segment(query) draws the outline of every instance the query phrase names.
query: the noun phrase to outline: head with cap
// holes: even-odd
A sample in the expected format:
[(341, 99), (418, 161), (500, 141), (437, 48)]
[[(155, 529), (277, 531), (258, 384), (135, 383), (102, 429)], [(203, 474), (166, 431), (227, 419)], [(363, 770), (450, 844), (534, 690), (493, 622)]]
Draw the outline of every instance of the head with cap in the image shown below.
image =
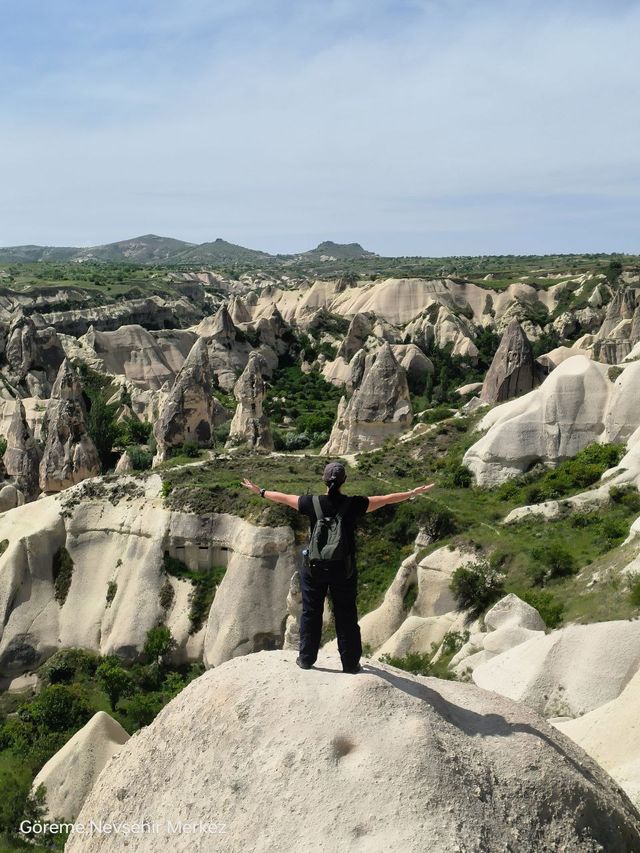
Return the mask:
[(329, 495), (331, 495), (339, 492), (340, 488), (346, 479), (346, 471), (344, 465), (339, 462), (331, 462), (326, 465), (323, 474), (323, 482), (327, 485)]

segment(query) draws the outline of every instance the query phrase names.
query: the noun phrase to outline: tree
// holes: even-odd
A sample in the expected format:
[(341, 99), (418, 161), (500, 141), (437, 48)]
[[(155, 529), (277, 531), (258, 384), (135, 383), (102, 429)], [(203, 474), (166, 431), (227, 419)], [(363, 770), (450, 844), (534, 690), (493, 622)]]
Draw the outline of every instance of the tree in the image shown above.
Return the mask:
[(450, 588), (460, 610), (468, 610), (470, 619), (479, 617), (488, 607), (504, 596), (504, 576), (487, 561), (479, 563), (460, 566), (453, 574)]
[(176, 642), (169, 629), (163, 625), (159, 625), (147, 631), (147, 636), (143, 651), (144, 656), (150, 661), (162, 664), (167, 655), (176, 647)]
[(605, 275), (608, 282), (613, 285), (617, 282), (621, 275), (623, 270), (623, 266), (620, 260), (612, 260), (608, 265), (605, 271)]
[(113, 657), (108, 657), (98, 667), (96, 671), (96, 676), (99, 682), (107, 694), (109, 698), (111, 710), (115, 712), (119, 700), (123, 697), (132, 695), (133, 691), (133, 681), (130, 675), (120, 664), (117, 658)]

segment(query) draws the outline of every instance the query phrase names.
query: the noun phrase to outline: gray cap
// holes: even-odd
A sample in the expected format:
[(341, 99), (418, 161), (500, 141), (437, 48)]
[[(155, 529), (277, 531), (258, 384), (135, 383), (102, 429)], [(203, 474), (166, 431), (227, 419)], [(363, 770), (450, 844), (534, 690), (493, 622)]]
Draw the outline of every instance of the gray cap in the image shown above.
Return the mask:
[(344, 465), (339, 462), (331, 462), (326, 465), (323, 474), (323, 481), (328, 485), (333, 483), (340, 485), (344, 483), (346, 479), (346, 471)]

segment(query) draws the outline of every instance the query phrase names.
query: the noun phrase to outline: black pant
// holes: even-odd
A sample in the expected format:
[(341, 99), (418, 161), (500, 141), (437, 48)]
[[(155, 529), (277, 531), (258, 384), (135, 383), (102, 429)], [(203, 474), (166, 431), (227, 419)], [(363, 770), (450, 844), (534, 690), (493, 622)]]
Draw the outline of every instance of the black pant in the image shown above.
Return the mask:
[(311, 667), (316, 661), (321, 639), (323, 610), (326, 593), (330, 593), (332, 599), (338, 646), (343, 668), (347, 670), (354, 669), (358, 666), (362, 651), (361, 639), (356, 606), (357, 574), (355, 570), (348, 579), (341, 573), (332, 572), (330, 576), (320, 578), (312, 577), (308, 568), (303, 567), (300, 571), (302, 602), (302, 613), (300, 621), (300, 657), (303, 663)]

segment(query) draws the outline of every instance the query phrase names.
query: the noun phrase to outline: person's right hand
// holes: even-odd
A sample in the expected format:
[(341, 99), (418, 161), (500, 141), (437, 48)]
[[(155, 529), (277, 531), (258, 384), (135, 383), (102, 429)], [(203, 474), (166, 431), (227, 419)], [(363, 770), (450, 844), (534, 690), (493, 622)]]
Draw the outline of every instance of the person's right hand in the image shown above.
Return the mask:
[(431, 483), (429, 484), (421, 485), (411, 490), (414, 495), (422, 494), (434, 487), (436, 483)]

